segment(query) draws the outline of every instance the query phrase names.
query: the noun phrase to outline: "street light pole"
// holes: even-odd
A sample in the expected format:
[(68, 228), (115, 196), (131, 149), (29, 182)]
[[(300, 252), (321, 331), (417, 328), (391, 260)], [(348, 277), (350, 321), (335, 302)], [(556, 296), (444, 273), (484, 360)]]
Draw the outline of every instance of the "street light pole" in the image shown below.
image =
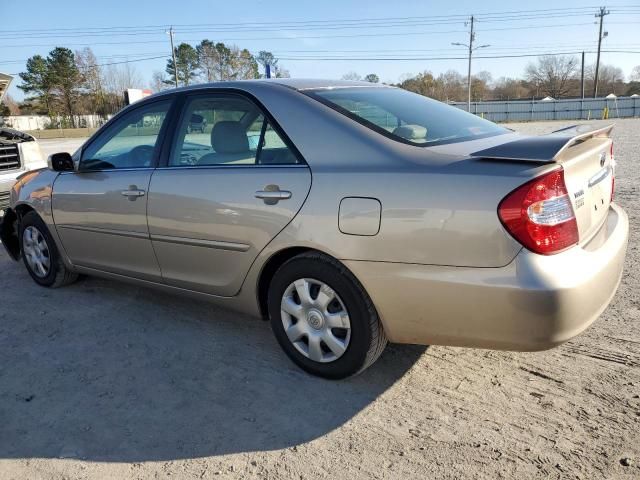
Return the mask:
[(474, 31), (474, 17), (472, 14), (470, 21), (470, 25), (469, 46), (468, 44), (469, 49), (468, 56), (469, 56), (468, 61), (468, 77), (467, 81), (468, 85), (468, 112), (470, 112), (471, 96), (471, 65), (473, 48), (472, 48), (475, 36)]
[(468, 50), (468, 74), (467, 78), (468, 100), (468, 112), (470, 112), (471, 98), (471, 71), (472, 55), (474, 51), (481, 48), (485, 48), (491, 46), (487, 44), (474, 47), (473, 44), (475, 40), (474, 21), (474, 16), (470, 16), (470, 23), (469, 44), (457, 42), (452, 43), (452, 45), (457, 46), (465, 46)]

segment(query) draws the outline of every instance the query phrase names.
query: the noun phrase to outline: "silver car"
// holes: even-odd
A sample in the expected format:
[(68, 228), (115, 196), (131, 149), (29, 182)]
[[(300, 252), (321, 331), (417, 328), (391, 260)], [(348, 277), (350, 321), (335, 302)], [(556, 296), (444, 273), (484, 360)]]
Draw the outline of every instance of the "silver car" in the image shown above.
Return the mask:
[[(271, 321), (276, 338), (288, 356), (307, 372), (329, 378), (341, 378), (361, 372), (377, 359), (388, 342), (434, 344), (529, 351), (551, 348), (584, 331), (601, 313), (612, 299), (621, 278), (627, 243), (629, 219), (613, 201), (614, 161), (610, 127), (589, 132), (571, 128), (540, 137), (527, 137), (444, 104), (395, 88), (364, 83), (299, 80), (274, 80), (200, 85), (154, 95), (123, 110), (73, 154), (52, 154), (48, 169), (24, 174), (12, 190), (11, 203), (0, 230), (3, 243), (13, 259), (23, 258), (28, 272), (40, 286), (60, 287), (85, 274), (129, 281), (212, 301)], [(205, 132), (194, 132), (189, 123), (195, 114), (203, 117), (209, 126)]]

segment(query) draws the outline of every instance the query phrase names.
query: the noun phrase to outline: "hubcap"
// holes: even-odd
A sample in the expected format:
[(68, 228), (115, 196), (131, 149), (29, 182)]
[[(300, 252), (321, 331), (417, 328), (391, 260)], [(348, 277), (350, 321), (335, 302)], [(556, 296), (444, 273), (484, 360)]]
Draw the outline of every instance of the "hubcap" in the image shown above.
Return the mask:
[(304, 356), (314, 361), (324, 363), (335, 361), (344, 354), (349, 344), (351, 332), (349, 315), (343, 302), (330, 286), (321, 281), (309, 278), (304, 278), (295, 281), (288, 286), (283, 295), (281, 303), (281, 317), (285, 332), (292, 345)]
[(23, 253), (30, 269), (37, 277), (42, 278), (46, 277), (49, 273), (51, 265), (50, 254), (48, 246), (44, 237), (40, 231), (35, 226), (28, 226), (23, 233)]

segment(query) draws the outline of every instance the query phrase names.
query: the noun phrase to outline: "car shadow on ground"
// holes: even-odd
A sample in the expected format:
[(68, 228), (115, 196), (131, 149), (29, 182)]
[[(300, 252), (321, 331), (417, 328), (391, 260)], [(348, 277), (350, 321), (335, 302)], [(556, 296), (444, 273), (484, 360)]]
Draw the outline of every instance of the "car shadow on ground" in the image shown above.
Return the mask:
[(335, 382), (310, 377), (290, 363), (274, 340), (267, 323), (198, 302), (123, 284), (90, 278), (62, 290), (48, 290), (35, 286), (19, 264), (9, 263), (4, 252), (0, 255), (2, 302), (0, 313), (0, 458), (74, 458), (101, 461), (128, 462), (176, 459), (285, 448), (315, 439), (338, 428), (380, 396), (410, 369), (427, 347), (391, 346), (374, 366), (356, 378)]

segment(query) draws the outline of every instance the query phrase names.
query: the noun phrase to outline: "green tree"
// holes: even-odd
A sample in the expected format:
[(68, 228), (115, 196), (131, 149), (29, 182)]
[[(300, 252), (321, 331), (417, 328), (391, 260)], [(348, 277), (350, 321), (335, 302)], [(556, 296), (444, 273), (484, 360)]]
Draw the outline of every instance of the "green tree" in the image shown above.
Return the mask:
[(265, 77), (266, 75), (266, 66), (269, 65), (270, 67), (272, 76), (275, 76), (274, 73), (277, 69), (278, 65), (278, 59), (271, 52), (267, 51), (260, 51), (256, 57), (257, 63), (261, 65), (265, 70)]
[(40, 55), (35, 55), (26, 61), (26, 71), (19, 74), (22, 82), (18, 87), (26, 94), (38, 98), (45, 108), (46, 114), (52, 115), (52, 85), (46, 59)]
[(234, 73), (233, 78), (238, 80), (245, 79), (252, 79), (259, 78), (258, 64), (255, 57), (246, 49), (239, 50), (236, 46), (232, 50), (234, 57)]
[(364, 78), (365, 81), (372, 83), (379, 83), (380, 80), (378, 75), (373, 73), (369, 73), (371, 74), (367, 74)]
[(186, 86), (192, 83), (197, 76), (200, 65), (199, 64), (197, 51), (190, 44), (182, 43), (174, 48), (177, 69), (174, 66), (173, 58), (171, 58), (167, 61), (166, 72), (171, 78), (165, 82), (168, 84), (175, 84), (176, 78), (176, 70), (177, 70), (178, 84), (182, 84)]
[(4, 99), (1, 103), (0, 101), (0, 117), (5, 117), (11, 115), (11, 112), (8, 106), (4, 103)]
[(636, 94), (640, 95), (640, 81), (632, 81), (627, 84), (627, 91), (624, 93), (629, 96)]
[(234, 76), (234, 55), (231, 48), (221, 42), (215, 43), (210, 40), (204, 40), (196, 47), (199, 67), (205, 80), (209, 82), (216, 81), (223, 81), (232, 80)]
[(68, 48), (57, 47), (50, 52), (46, 60), (47, 70), (48, 77), (59, 101), (63, 113), (68, 116), (71, 122), (72, 126), (75, 126), (75, 121), (73, 117), (75, 113), (75, 105), (83, 80), (75, 61), (74, 53)]
[(258, 64), (264, 66), (265, 74), (255, 78), (266, 77), (266, 65), (270, 66), (271, 73), (271, 77), (276, 78), (289, 78), (290, 76), (289, 71), (279, 64), (279, 59), (274, 56), (272, 52), (266, 51), (260, 51), (255, 58)]
[(399, 86), (404, 89), (416, 93), (433, 98), (436, 97), (438, 88), (438, 83), (431, 72), (425, 71), (415, 76), (407, 78), (400, 83)]

